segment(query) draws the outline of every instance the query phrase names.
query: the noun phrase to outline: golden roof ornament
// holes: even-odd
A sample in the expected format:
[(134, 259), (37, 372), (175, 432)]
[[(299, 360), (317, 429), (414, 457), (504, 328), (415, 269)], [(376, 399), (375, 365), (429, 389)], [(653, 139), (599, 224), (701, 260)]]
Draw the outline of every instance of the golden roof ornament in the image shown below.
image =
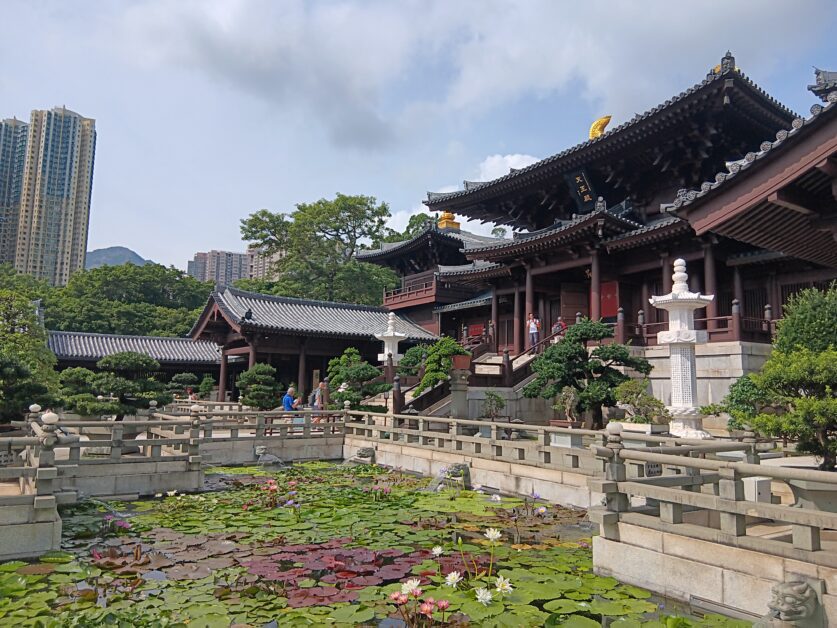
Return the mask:
[(452, 212), (448, 211), (443, 211), (440, 216), (437, 224), (439, 229), (453, 229), (458, 230), (460, 227), (460, 223), (455, 220), (455, 216)]
[(599, 137), (605, 133), (605, 129), (611, 120), (612, 116), (610, 115), (606, 115), (599, 118), (591, 125), (589, 133), (589, 139), (593, 140)]

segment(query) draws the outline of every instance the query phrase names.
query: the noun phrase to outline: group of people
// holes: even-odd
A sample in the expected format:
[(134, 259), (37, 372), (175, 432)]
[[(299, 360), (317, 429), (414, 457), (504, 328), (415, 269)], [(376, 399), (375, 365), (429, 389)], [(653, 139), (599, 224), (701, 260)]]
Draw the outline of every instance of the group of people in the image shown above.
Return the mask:
[[(527, 330), (531, 347), (536, 346), (540, 340), (541, 321), (530, 312), (527, 319)], [(553, 336), (552, 343), (556, 342), (561, 338), (568, 327), (561, 316), (558, 316), (551, 329), (551, 335)]]
[[(295, 411), (301, 409), (304, 405), (302, 397), (297, 397), (295, 388), (291, 386), (282, 398), (281, 403), (283, 411)], [(320, 382), (312, 394), (309, 400), (310, 407), (315, 410), (326, 410), (326, 386), (325, 382)]]

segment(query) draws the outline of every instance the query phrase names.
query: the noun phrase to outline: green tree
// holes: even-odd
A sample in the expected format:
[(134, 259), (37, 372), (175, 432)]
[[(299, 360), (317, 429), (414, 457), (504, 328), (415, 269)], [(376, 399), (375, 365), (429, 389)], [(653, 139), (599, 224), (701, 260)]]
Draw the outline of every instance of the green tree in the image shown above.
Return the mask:
[(412, 238), (420, 233), (429, 226), (436, 224), (437, 220), (435, 216), (427, 213), (418, 213), (411, 216), (404, 231), (400, 232), (392, 229), (386, 229), (385, 235), (378, 241), (373, 240), (373, 248), (377, 248), (383, 243), (401, 242)]
[(428, 347), (425, 362), (425, 372), (419, 384), (414, 391), (414, 396), (448, 379), (453, 365), (453, 355), (470, 355), (467, 351), (452, 338), (443, 336), (433, 344)]
[(278, 398), (283, 390), (280, 383), (276, 380), (276, 369), (268, 364), (255, 364), (254, 366), (243, 372), (238, 376), (237, 385), (241, 393), (241, 403), (261, 410), (268, 410), (279, 406)]
[(58, 387), (57, 375), (54, 369), (57, 361), (54, 355), (47, 345), (47, 334), (37, 315), (36, 304), (23, 294), (7, 289), (0, 289), (0, 351), (27, 370), (31, 376), (44, 385), (52, 392), (56, 392)]
[(199, 385), (198, 392), (201, 399), (208, 399), (212, 392), (216, 383), (215, 378), (209, 374), (205, 374)]
[(702, 413), (716, 415), (723, 413), (728, 414), (730, 418), (727, 425), (728, 429), (742, 429), (748, 426), (753, 428), (753, 421), (762, 411), (767, 401), (763, 392), (754, 378), (754, 374), (750, 373), (741, 377), (731, 385), (727, 394), (721, 403), (704, 406), (700, 408)]
[(508, 232), (506, 227), (500, 226), (496, 226), (492, 229), (491, 234), (492, 236), (498, 238), (506, 238)]
[(349, 401), (353, 408), (357, 408), (364, 399), (383, 393), (391, 389), (391, 385), (385, 382), (378, 382), (372, 381), (381, 376), (381, 371), (377, 368), (363, 360), (358, 350), (350, 347), (345, 350), (342, 355), (329, 361), (328, 368), (329, 385), (332, 390), (331, 398), (341, 406), (345, 401)]
[(30, 404), (37, 403), (44, 407), (49, 406), (55, 401), (47, 387), (20, 361), (16, 357), (0, 352), (0, 422), (6, 422), (22, 419)]
[(166, 386), (166, 390), (173, 395), (178, 396), (185, 396), (188, 389), (192, 389), (193, 391), (198, 387), (199, 379), (195, 374), (187, 372), (174, 374)]
[(837, 349), (830, 347), (818, 352), (806, 347), (787, 352), (776, 347), (760, 373), (753, 376), (755, 383), (762, 392), (765, 406), (779, 407), (779, 412), (768, 413), (763, 411), (752, 419), (753, 427), (759, 432), (775, 436), (788, 436), (798, 440), (797, 451), (814, 455), (822, 458), (821, 469), (834, 470), (837, 465)]
[(555, 399), (567, 385), (578, 392), (578, 410), (589, 411), (593, 414), (593, 426), (599, 429), (602, 425), (603, 407), (613, 407), (616, 403), (615, 390), (619, 384), (629, 379), (628, 375), (617, 369), (621, 367), (632, 369), (644, 375), (649, 374), (652, 368), (647, 360), (631, 355), (628, 346), (614, 343), (596, 346), (592, 351), (588, 351), (587, 342), (597, 342), (614, 337), (613, 329), (605, 323), (585, 319), (568, 328), (563, 339), (547, 348), (531, 365), (536, 377), (522, 389), (525, 396)]
[(837, 283), (832, 283), (826, 291), (813, 288), (804, 290), (793, 296), (785, 306), (783, 319), (778, 322), (775, 345), (780, 351), (788, 352), (802, 346), (816, 352), (822, 351), (830, 347), (837, 347)]
[(263, 208), (241, 221), (241, 232), (244, 239), (257, 245), (268, 255), (282, 251), (284, 255), (278, 266), (280, 278), (268, 286), (271, 294), (312, 299), (370, 304), (380, 304), (384, 289), (394, 286), (396, 282), (395, 274), (387, 268), (358, 261), (355, 256), (363, 247), (363, 243), (379, 241), (386, 233), (386, 221), (390, 218), (389, 207), (372, 197), (337, 194), (333, 200), (321, 199), (315, 202), (298, 204), (292, 214), (273, 213)]
[(406, 350), (399, 363), (397, 369), (398, 374), (402, 376), (414, 376), (418, 374), (421, 366), (426, 358), (430, 345), (423, 343), (411, 347)]

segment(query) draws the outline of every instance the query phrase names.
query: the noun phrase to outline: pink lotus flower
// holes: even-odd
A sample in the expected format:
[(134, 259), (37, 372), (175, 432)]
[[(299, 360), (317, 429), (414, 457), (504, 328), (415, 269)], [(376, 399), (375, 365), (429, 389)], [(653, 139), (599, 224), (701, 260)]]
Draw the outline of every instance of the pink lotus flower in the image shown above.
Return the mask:
[(290, 487), (294, 487), (299, 483), (296, 481), (290, 481), (289, 483), (288, 481), (288, 486)]
[(242, 506), (242, 510), (247, 511), (249, 507), (249, 504), (243, 504)]
[(397, 602), (400, 598), (402, 594), (399, 591), (395, 591), (389, 595), (390, 599)]
[(440, 600), (436, 602), (437, 607), (439, 610), (444, 611), (449, 608), (450, 604), (449, 601), (445, 600)]
[(99, 560), (103, 557), (101, 555), (94, 547), (91, 551), (91, 554), (94, 560)]
[(424, 615), (431, 618), (434, 611), (434, 605), (430, 603), (424, 601), (419, 607), (419, 612)]

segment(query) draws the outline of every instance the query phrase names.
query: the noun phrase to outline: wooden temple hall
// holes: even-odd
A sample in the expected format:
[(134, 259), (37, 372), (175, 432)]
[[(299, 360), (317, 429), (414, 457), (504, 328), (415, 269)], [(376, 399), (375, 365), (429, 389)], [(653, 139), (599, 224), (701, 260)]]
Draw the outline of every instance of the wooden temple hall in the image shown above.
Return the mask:
[[(571, 325), (578, 314), (614, 323), (618, 338), (643, 347), (654, 344), (665, 317), (648, 304), (649, 295), (670, 293), (673, 259), (685, 258), (692, 288), (717, 297), (698, 315), (712, 342), (770, 342), (771, 320), (781, 316), (783, 303), (802, 288), (828, 285), (837, 275), (837, 73), (817, 71), (810, 114), (803, 118), (779, 103), (739, 70), (729, 52), (703, 80), (660, 105), (604, 133), (605, 119), (594, 124), (588, 140), (536, 163), (487, 182), (466, 182), (460, 192), (428, 193), (427, 208), (443, 214), (439, 222), (408, 241), (363, 252), (360, 259), (393, 267), (403, 279), (400, 287), (384, 296), (384, 306), (415, 319), (433, 333), (482, 338), (491, 350), (520, 353), (528, 349), (524, 321), (530, 312), (541, 320), (543, 339), (559, 315)], [(509, 226), (513, 237), (505, 239), (479, 237), (461, 230), (453, 215)]]

